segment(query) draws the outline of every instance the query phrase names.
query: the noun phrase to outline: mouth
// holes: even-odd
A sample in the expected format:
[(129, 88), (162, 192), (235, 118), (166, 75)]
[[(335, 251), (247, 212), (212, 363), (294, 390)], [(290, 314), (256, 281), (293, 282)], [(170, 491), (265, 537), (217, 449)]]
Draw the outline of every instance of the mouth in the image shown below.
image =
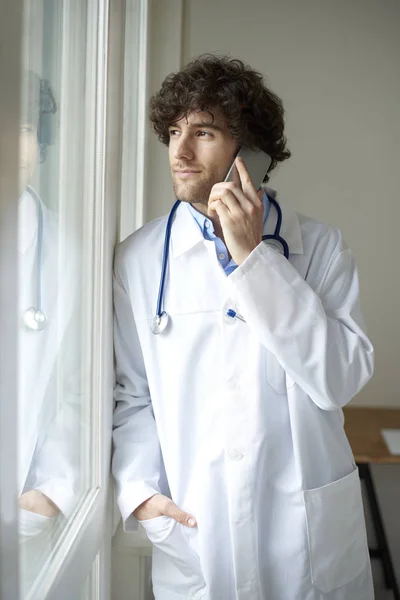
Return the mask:
[(186, 170), (177, 170), (174, 172), (178, 175), (177, 176), (184, 179), (189, 178), (195, 176), (201, 172), (199, 171), (194, 170), (190, 170), (184, 169)]

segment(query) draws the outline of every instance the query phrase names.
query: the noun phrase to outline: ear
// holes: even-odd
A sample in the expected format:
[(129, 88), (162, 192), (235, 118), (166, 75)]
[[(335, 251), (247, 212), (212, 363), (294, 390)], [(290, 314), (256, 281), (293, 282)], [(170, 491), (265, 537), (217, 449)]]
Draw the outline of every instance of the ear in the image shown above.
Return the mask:
[(264, 190), (261, 188), (260, 188), (257, 193), (258, 197), (261, 202), (262, 199), (264, 194)]

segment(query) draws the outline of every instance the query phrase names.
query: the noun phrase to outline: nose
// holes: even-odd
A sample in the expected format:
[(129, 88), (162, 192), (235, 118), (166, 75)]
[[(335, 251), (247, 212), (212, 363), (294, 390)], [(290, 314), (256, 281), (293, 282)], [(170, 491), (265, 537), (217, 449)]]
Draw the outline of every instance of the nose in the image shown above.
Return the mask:
[(193, 149), (189, 137), (183, 133), (182, 133), (178, 140), (176, 140), (174, 151), (174, 158), (178, 160), (184, 159), (187, 160), (192, 160), (194, 155)]

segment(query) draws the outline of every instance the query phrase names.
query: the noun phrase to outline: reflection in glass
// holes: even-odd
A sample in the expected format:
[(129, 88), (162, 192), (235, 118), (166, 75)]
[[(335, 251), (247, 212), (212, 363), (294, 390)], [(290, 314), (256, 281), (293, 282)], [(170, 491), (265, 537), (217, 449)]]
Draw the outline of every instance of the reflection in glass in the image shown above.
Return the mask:
[[(22, 96), (20, 137), (19, 258), (19, 322), (18, 339), (19, 355), (18, 420), (21, 589), (23, 598), (36, 598), (35, 587), (46, 572), (75, 510), (89, 488), (87, 458), (90, 441), (88, 419), (89, 412), (87, 386), (83, 376), (90, 369), (83, 368), (87, 328), (84, 313), (90, 288), (83, 286), (82, 225), (83, 217), (82, 194), (72, 193), (66, 195), (60, 184), (61, 158), (70, 152), (70, 146), (60, 131), (62, 77), (57, 67), (61, 52), (60, 35), (60, 18), (63, 2), (41, 3), (26, 2), (29, 46), (41, 52), (25, 52), (22, 74)], [(82, 72), (71, 88), (71, 94), (82, 93), (84, 77)], [(78, 151), (70, 161), (76, 165), (76, 174), (84, 168)], [(83, 129), (80, 133), (83, 148)]]

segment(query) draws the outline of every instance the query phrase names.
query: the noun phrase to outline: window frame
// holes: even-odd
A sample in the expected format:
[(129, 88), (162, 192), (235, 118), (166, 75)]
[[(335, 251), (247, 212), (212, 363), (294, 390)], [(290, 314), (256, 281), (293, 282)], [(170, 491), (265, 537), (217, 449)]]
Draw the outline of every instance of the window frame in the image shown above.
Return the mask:
[[(91, 367), (90, 384), (92, 422), (94, 427), (90, 452), (94, 467), (91, 474), (91, 489), (77, 509), (50, 562), (29, 596), (57, 600), (84, 597), (106, 600), (111, 597), (111, 540), (115, 508), (109, 474), (113, 402), (112, 291), (111, 287), (113, 251), (117, 235), (121, 238), (121, 223), (128, 223), (127, 235), (143, 224), (145, 167), (148, 40), (148, 8), (151, 0), (89, 0), (88, 61), (96, 64), (86, 95), (85, 114), (93, 112), (93, 121), (85, 123), (86, 135), (92, 140), (85, 164), (96, 164), (92, 175), (89, 168), (84, 184), (85, 196), (91, 198), (83, 220), (91, 226), (86, 236), (88, 248), (94, 255), (92, 306), (92, 341), (88, 350)], [(10, 283), (10, 273), (16, 273), (18, 265), (17, 230), (18, 220), (17, 205), (7, 199), (18, 197), (18, 136), (20, 121), (18, 97), (22, 102), (20, 84), (23, 26), (30, 17), (25, 11), (23, 0), (15, 0), (5, 19), (0, 22), (0, 39), (10, 50), (0, 65), (0, 75), (10, 83), (0, 98), (0, 126), (7, 135), (0, 137), (0, 161), (0, 301), (3, 309), (0, 314), (0, 450), (8, 459), (0, 465), (0, 596), (19, 598), (18, 564), (17, 445), (17, 406), (7, 400), (16, 392), (18, 350), (15, 343), (18, 315), (17, 277)], [(62, 84), (59, 100), (63, 107), (60, 124), (60, 215), (68, 209), (66, 183), (71, 184), (72, 173), (68, 168), (68, 149), (65, 145), (68, 123), (76, 108), (68, 104), (68, 91)], [(62, 82), (73, 75), (74, 64), (68, 46), (68, 32), (79, 25), (74, 18), (80, 0), (63, 1)], [(41, 53), (42, 49), (29, 40), (29, 52)], [(132, 47), (138, 48), (138, 55), (127, 54)], [(41, 26), (37, 17), (34, 27)], [(138, 100), (132, 104), (133, 93)]]
[[(73, 164), (74, 140), (69, 138), (70, 122), (83, 122), (85, 144), (83, 194), (85, 201), (83, 219), (85, 229), (83, 255), (95, 257), (84, 276), (94, 283), (86, 300), (91, 310), (90, 339), (83, 362), (90, 365), (89, 391), (90, 403), (87, 416), (91, 425), (90, 448), (81, 448), (89, 454), (88, 493), (76, 510), (54, 554), (40, 586), (35, 588), (27, 600), (42, 597), (48, 600), (66, 600), (72, 597), (78, 598), (91, 571), (90, 596), (98, 598), (100, 593), (97, 582), (101, 574), (99, 568), (99, 550), (105, 552), (110, 541), (105, 534), (109, 501), (109, 470), (111, 443), (113, 371), (112, 349), (111, 259), (116, 232), (118, 181), (107, 182), (108, 174), (114, 170), (119, 157), (108, 152), (108, 121), (115, 119), (117, 108), (110, 100), (108, 77), (114, 67), (109, 61), (110, 0), (88, 0), (87, 7), (86, 79), (85, 106), (80, 108), (70, 102), (67, 82), (73, 81), (76, 53), (70, 33), (82, 26), (79, 17), (82, 4), (79, 0), (63, 1), (63, 43), (61, 63), (62, 77), (60, 105), (64, 106), (60, 122), (60, 219), (68, 217), (68, 194), (74, 181)], [(122, 3), (114, 0), (113, 7)]]
[[(85, 133), (90, 139), (85, 164), (92, 164), (93, 168), (86, 169), (84, 187), (88, 209), (84, 216), (84, 224), (89, 226), (86, 253), (94, 258), (92, 304), (91, 342), (88, 347), (91, 368), (90, 379), (92, 429), (90, 454), (92, 465), (90, 482), (91, 488), (73, 516), (52, 557), (27, 597), (65, 600), (80, 596), (83, 586), (90, 576), (90, 598), (108, 598), (98, 581), (110, 580), (104, 558), (110, 555), (111, 537), (111, 499), (109, 473), (111, 447), (113, 375), (111, 282), (113, 250), (117, 231), (118, 204), (120, 193), (120, 97), (122, 52), (117, 51), (123, 40), (123, 0), (94, 0), (88, 0), (88, 46), (87, 63), (93, 67), (85, 72), (94, 73), (88, 84), (86, 114), (93, 113), (93, 119), (87, 120)], [(17, 484), (17, 405), (8, 400), (14, 396), (18, 374), (17, 322), (18, 318), (18, 277), (14, 277), (18, 267), (18, 202), (10, 202), (9, 198), (18, 198), (20, 106), (22, 100), (21, 77), (23, 26), (28, 17), (22, 0), (17, 0), (0, 25), (0, 40), (9, 50), (0, 66), (1, 80), (9, 82), (0, 98), (0, 124), (2, 132), (0, 139), (0, 300), (2, 309), (0, 316), (0, 450), (7, 459), (0, 466), (0, 597), (19, 598), (19, 562)], [(80, 4), (79, 0), (63, 1), (63, 24), (62, 79), (73, 76), (72, 48), (68, 48), (70, 28), (75, 26)], [(68, 124), (68, 110), (73, 111), (66, 100), (65, 114), (61, 117), (60, 190), (60, 219), (69, 206), (64, 184), (71, 181), (71, 173), (68, 169), (68, 154), (72, 148), (65, 145)]]

